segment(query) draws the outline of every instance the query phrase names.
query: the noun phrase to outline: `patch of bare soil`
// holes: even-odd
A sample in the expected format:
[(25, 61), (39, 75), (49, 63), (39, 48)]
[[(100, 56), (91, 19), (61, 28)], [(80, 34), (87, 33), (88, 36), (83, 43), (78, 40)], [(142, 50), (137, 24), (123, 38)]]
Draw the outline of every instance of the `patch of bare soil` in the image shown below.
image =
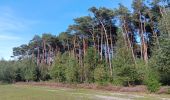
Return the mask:
[(170, 87), (168, 86), (165, 86), (161, 87), (159, 91), (156, 93), (161, 94), (170, 94)]

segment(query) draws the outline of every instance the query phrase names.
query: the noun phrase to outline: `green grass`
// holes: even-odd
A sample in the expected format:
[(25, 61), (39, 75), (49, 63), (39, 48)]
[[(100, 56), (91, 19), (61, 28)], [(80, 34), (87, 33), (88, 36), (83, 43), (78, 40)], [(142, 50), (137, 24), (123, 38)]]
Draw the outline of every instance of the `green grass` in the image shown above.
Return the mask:
[(42, 87), (32, 86), (14, 85), (0, 85), (0, 100), (127, 100), (127, 98), (130, 100), (162, 100), (163, 98), (167, 98), (165, 99), (168, 100), (169, 97), (170, 99), (170, 95), (160, 95), (146, 94), (142, 94), (130, 93), (132, 94), (126, 93), (114, 93), (110, 92), (93, 90), (83, 89), (78, 89), (60, 88), (52, 88)]

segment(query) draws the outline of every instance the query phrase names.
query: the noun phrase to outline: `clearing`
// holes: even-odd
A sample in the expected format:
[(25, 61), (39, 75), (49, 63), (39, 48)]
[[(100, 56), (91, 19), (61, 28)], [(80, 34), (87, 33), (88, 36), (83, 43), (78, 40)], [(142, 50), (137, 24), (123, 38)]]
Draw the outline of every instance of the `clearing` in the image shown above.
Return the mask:
[(153, 94), (135, 93), (118, 93), (106, 91), (97, 90), (85, 89), (80, 89), (62, 88), (54, 88), (38, 86), (20, 85), (0, 85), (0, 100), (170, 100), (170, 95), (159, 95)]

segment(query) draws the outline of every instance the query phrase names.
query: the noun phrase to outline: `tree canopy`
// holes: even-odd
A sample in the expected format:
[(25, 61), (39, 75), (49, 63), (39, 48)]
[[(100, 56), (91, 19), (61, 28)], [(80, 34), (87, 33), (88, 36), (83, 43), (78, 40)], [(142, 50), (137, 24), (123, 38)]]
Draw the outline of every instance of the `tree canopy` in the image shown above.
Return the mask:
[[(18, 81), (34, 81), (47, 80), (52, 79), (59, 82), (80, 83), (95, 83), (95, 82), (103, 84), (107, 83), (111, 83), (117, 85), (124, 85), (126, 86), (144, 84), (150, 86), (151, 91), (155, 91), (150, 83), (154, 82), (155, 86), (159, 87), (159, 83), (170, 84), (170, 67), (170, 51), (169, 53), (170, 45), (170, 11), (169, 0), (154, 0), (147, 2), (144, 0), (133, 0), (132, 5), (132, 11), (120, 3), (119, 6), (120, 7), (112, 9), (104, 7), (98, 7), (100, 8), (92, 7), (88, 9), (90, 14), (86, 16), (79, 17), (74, 19), (74, 24), (68, 26), (68, 29), (64, 32), (62, 32), (58, 35), (53, 35), (50, 33), (44, 33), (40, 36), (36, 34), (28, 44), (24, 44), (18, 47), (13, 47), (13, 56), (16, 60), (8, 62), (1, 59), (0, 63), (0, 80), (9, 81), (9, 82)], [(8, 70), (9, 67), (12, 70)], [(153, 74), (147, 74), (151, 72)], [(8, 63), (8, 65), (4, 64)]]

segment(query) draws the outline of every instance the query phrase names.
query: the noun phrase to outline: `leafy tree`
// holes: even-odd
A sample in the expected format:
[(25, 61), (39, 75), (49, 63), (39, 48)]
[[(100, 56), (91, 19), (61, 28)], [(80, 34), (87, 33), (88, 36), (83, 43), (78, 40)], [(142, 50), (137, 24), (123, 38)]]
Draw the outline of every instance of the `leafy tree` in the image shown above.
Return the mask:
[(36, 65), (34, 62), (33, 63), (31, 59), (25, 59), (23, 60), (22, 60), (20, 64), (22, 65), (20, 65), (24, 74), (24, 78), (27, 82), (30, 81), (34, 81), (36, 76), (35, 77), (36, 73), (36, 69), (35, 71)]
[(92, 14), (88, 16), (84, 16), (74, 19), (74, 24), (70, 25), (66, 31), (54, 36), (50, 33), (44, 33), (41, 35), (35, 35), (31, 41), (27, 44), (24, 44), (18, 47), (13, 47), (13, 61), (8, 61), (0, 60), (0, 81), (12, 82), (19, 81), (46, 81), (52, 78), (54, 80), (59, 82), (76, 83), (92, 83), (96, 82), (102, 84), (109, 82), (118, 85), (137, 85), (146, 84), (149, 90), (155, 92), (160, 86), (159, 82), (166, 84), (170, 84), (170, 78), (169, 76), (170, 72), (169, 68), (170, 64), (170, 25), (170, 9), (168, 0), (151, 0), (150, 2), (146, 2), (146, 0), (133, 0), (132, 5), (133, 11), (127, 10), (129, 9), (121, 4), (120, 3), (119, 8), (113, 10), (105, 7), (91, 7), (89, 10)]
[(55, 61), (52, 66), (52, 68), (50, 72), (51, 73), (51, 77), (55, 80), (59, 82), (65, 82), (66, 79), (65, 74), (65, 69), (67, 69), (63, 67), (63, 61), (62, 56), (63, 55), (59, 54), (58, 55), (55, 59)]
[(160, 36), (160, 48), (158, 53), (156, 57), (157, 57), (157, 68), (161, 75), (161, 81), (165, 84), (170, 84), (170, 75), (169, 77), (170, 71), (170, 49), (169, 51), (170, 47), (170, 27), (169, 29), (170, 25), (170, 14), (168, 11), (168, 15), (164, 16), (160, 22), (161, 35)]
[(0, 63), (0, 73), (1, 77), (0, 75), (0, 80), (6, 82), (10, 83), (15, 82), (15, 75), (16, 77), (15, 68), (13, 66), (14, 62), (9, 61), (11, 62), (3, 61), (4, 60), (0, 61), (1, 65)]
[(49, 66), (48, 66), (45, 64), (40, 64), (38, 68), (37, 69), (37, 70), (39, 74), (39, 80), (42, 80), (43, 81), (51, 79), (49, 72)]
[(96, 67), (98, 64), (98, 58), (99, 58), (97, 54), (95, 54), (95, 48), (92, 47), (88, 49), (86, 54), (84, 58), (84, 68), (83, 70), (84, 74), (86, 83), (87, 82), (94, 82), (94, 71)]
[(122, 80), (124, 85), (133, 85), (138, 78), (137, 70), (134, 63), (133, 62), (131, 51), (128, 48), (127, 50), (127, 45), (124, 44), (125, 42), (124, 43), (125, 39), (124, 41), (123, 36), (121, 32), (120, 30), (120, 33), (118, 35), (118, 39), (116, 49), (116, 54), (114, 58), (113, 59), (113, 66), (114, 64), (113, 68), (114, 78), (118, 78), (120, 77), (124, 79)]
[(74, 56), (73, 55), (69, 57), (68, 55), (68, 59), (69, 58), (67, 62), (66, 63), (66, 68), (65, 72), (66, 74), (66, 78), (67, 82), (72, 83), (80, 82), (79, 77), (79, 70), (77, 65), (78, 63)]
[(99, 64), (94, 70), (94, 78), (95, 82), (99, 83), (99, 84), (103, 85), (109, 82), (109, 76), (108, 71), (105, 66), (104, 64)]

